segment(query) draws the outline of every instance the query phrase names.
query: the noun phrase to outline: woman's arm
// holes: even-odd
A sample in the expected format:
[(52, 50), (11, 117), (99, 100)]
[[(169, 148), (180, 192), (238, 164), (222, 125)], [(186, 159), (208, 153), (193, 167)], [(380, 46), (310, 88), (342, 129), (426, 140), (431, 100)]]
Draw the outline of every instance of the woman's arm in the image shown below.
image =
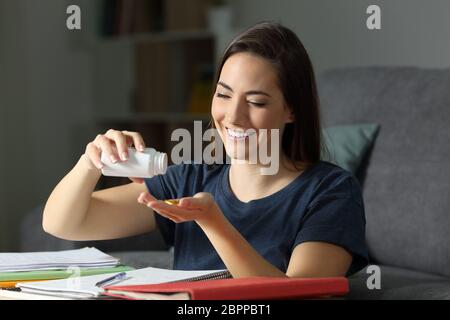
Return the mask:
[(345, 276), (353, 257), (344, 249), (338, 246), (324, 242), (305, 242), (296, 246), (291, 257), (286, 274), (273, 265), (260, 255), (240, 233), (229, 222), (224, 215), (219, 215), (216, 219), (208, 222), (199, 224), (215, 248), (227, 268), (235, 278), (242, 277), (258, 276), (277, 277), (336, 277)]
[(234, 278), (257, 276), (278, 277), (287, 277), (287, 275), (269, 262), (256, 251), (250, 244), (234, 227), (226, 218), (223, 214), (218, 216), (214, 220), (210, 220), (206, 222), (197, 222), (205, 233), (226, 266)]
[(74, 167), (57, 185), (52, 192), (45, 206), (42, 224), (45, 231), (57, 237), (72, 240), (100, 240), (127, 237), (151, 231), (155, 228), (154, 212), (138, 203), (138, 196), (147, 189), (142, 179), (129, 177), (135, 183), (93, 192), (101, 174), (102, 163), (101, 158), (102, 152), (110, 157), (112, 162), (128, 160), (128, 146), (135, 145), (138, 150), (143, 151), (145, 146), (142, 136), (138, 132), (122, 131), (110, 129), (104, 134), (97, 135), (95, 139), (87, 144), (85, 152)]
[(144, 184), (132, 183), (117, 187), (93, 192), (101, 174), (99, 170), (93, 166), (84, 154), (75, 166), (58, 184), (52, 192), (45, 206), (42, 224), (45, 231), (57, 237), (69, 240), (99, 240), (126, 237), (152, 231), (155, 227), (155, 221), (153, 211), (137, 202), (138, 195), (147, 189)]
[(305, 242), (298, 245), (293, 252), (287, 272), (285, 273), (273, 265), (257, 252), (251, 245), (234, 227), (226, 218), (210, 194), (201, 192), (192, 197), (180, 199), (179, 205), (171, 205), (157, 200), (147, 193), (148, 206), (152, 208), (158, 213), (177, 223), (194, 220), (203, 230), (226, 266), (234, 278), (256, 276), (279, 277), (324, 277), (345, 276), (352, 259), (351, 255), (341, 247), (323, 242)]
[(345, 276), (352, 262), (352, 256), (348, 251), (341, 247), (330, 243), (312, 241), (310, 242), (305, 242), (298, 245), (294, 248), (286, 274), (290, 277), (341, 277)]

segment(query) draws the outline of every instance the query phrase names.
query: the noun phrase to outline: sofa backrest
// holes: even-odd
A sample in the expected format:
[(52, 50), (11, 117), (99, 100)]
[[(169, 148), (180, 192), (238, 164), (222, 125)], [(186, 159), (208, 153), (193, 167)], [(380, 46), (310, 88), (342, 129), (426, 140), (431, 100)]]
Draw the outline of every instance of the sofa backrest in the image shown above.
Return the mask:
[(368, 245), (373, 262), (435, 273), (450, 276), (450, 69), (423, 69), (412, 67), (356, 67), (331, 70), (318, 76), (318, 88), (321, 101), (323, 127), (355, 123), (379, 123), (381, 128), (368, 161), (364, 179), (362, 182), (367, 222), (366, 231)]

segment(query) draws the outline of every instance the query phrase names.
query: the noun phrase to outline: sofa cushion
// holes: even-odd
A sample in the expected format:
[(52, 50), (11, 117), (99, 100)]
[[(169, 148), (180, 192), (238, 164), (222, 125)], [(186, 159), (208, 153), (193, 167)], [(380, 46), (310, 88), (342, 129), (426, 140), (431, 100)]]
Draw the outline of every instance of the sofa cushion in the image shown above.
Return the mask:
[(450, 89), (450, 69), (423, 69), (412, 67), (356, 67), (331, 70), (318, 76), (318, 88), (321, 101), (323, 123), (325, 127), (353, 123), (375, 122), (382, 126), (374, 145), (365, 173), (363, 185), (367, 224), (367, 242), (373, 262), (425, 271), (450, 276), (450, 142)]
[(450, 300), (450, 278), (446, 278), (420, 272), (400, 268), (385, 266), (380, 266), (380, 289), (373, 289), (369, 290), (367, 286), (367, 279), (371, 274), (366, 273), (367, 267), (349, 278), (350, 293), (345, 297), (348, 299), (383, 299), (381, 300), (398, 299), (406, 300), (415, 299)]
[(322, 159), (331, 162), (356, 175), (364, 157), (373, 144), (379, 129), (379, 124), (366, 123), (368, 124), (358, 124), (330, 127), (323, 130), (323, 136), (325, 148), (322, 154)]

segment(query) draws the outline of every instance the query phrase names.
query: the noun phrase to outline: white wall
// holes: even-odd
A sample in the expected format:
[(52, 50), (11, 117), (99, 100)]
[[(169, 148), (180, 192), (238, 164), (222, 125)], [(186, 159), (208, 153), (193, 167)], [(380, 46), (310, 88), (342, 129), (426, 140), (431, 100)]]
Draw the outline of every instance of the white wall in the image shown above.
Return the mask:
[(23, 215), (40, 203), (44, 202), (55, 185), (75, 163), (74, 153), (79, 150), (84, 138), (88, 131), (74, 132), (76, 127), (88, 126), (91, 120), (92, 100), (91, 56), (77, 45), (78, 36), (70, 33), (65, 26), (67, 1), (0, 0), (0, 85), (3, 91), (0, 97), (1, 123), (0, 133), (1, 158), (0, 239), (0, 249), (9, 250), (16, 250), (18, 246), (19, 223)]
[[(235, 19), (234, 23), (238, 27), (245, 27), (262, 20), (273, 20), (281, 22), (295, 31), (299, 36), (309, 53), (317, 72), (336, 67), (363, 65), (411, 65), (425, 67), (450, 67), (450, 43), (449, 39), (450, 23), (450, 1), (446, 0), (329, 0), (243, 0), (229, 0), (234, 10)], [(380, 5), (381, 13), (382, 29), (374, 31), (366, 29), (366, 8), (371, 4)]]
[[(15, 227), (15, 215), (27, 208), (26, 199), (35, 195), (31, 187), (34, 183), (34, 174), (32, 177), (24, 157), (28, 152), (31, 145), (31, 136), (29, 128), (28, 97), (25, 93), (29, 85), (28, 78), (25, 43), (23, 39), (26, 33), (25, 26), (19, 22), (24, 18), (18, 5), (10, 5), (10, 1), (0, 1), (0, 34), (1, 38), (0, 57), (0, 85), (1, 89), (0, 100), (1, 120), (0, 130), (1, 160), (0, 227), (0, 248), (7, 248), (10, 230)], [(24, 170), (18, 173), (20, 169)]]

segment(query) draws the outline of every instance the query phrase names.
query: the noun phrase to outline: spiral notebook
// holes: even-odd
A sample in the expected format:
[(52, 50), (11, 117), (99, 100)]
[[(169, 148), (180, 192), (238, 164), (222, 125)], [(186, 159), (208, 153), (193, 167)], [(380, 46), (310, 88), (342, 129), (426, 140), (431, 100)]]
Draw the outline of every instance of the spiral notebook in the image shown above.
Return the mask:
[[(74, 277), (62, 280), (53, 280), (47, 281), (18, 283), (17, 285), (22, 291), (26, 293), (46, 295), (70, 298), (81, 299), (97, 298), (103, 296), (103, 289), (96, 286), (96, 283), (112, 275), (98, 275), (79, 277)], [(114, 283), (114, 285), (137, 285), (148, 284), (171, 283), (183, 281), (198, 281), (216, 279), (226, 279), (232, 277), (229, 271), (225, 269), (219, 270), (174, 270), (148, 267), (150, 268), (139, 269), (126, 272), (126, 278), (118, 283)]]
[(175, 282), (169, 283), (123, 286), (108, 286), (104, 288), (105, 294), (112, 297), (116, 298), (136, 300), (258, 300), (291, 299), (318, 298), (341, 296), (346, 295), (349, 291), (348, 281), (345, 277), (323, 278), (299, 278), (265, 277), (248, 277), (225, 279), (210, 281)]

